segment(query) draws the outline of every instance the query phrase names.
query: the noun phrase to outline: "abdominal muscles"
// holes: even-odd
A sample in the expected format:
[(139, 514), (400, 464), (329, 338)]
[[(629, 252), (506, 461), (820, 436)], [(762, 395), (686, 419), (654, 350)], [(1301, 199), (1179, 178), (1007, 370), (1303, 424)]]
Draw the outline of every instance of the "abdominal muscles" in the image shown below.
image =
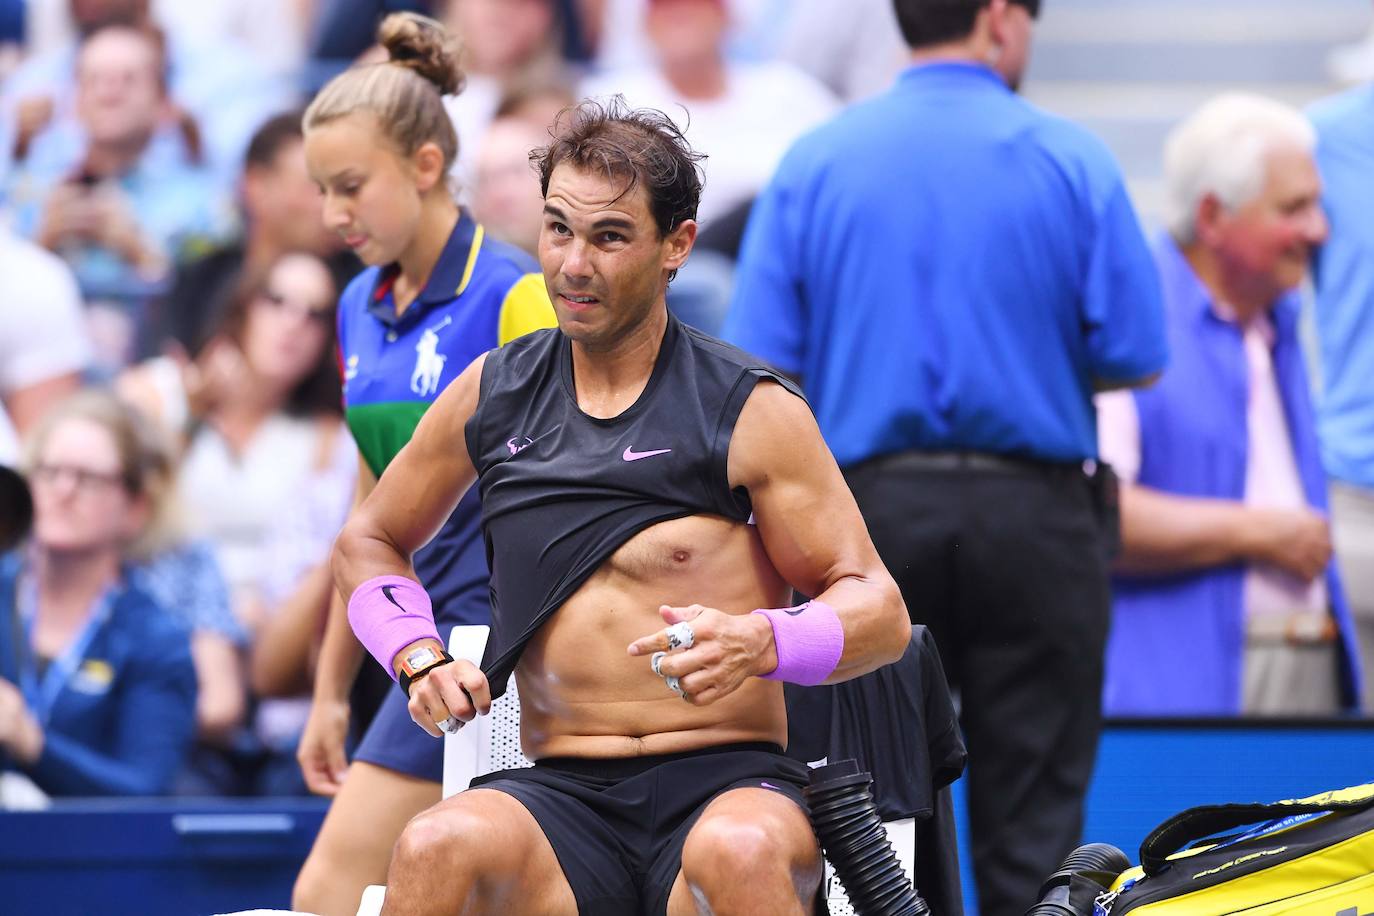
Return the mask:
[(789, 604), (791, 592), (769, 561), (755, 528), (715, 516), (692, 516), (656, 524), (629, 540), (546, 622), (524, 650), (516, 674), (521, 695), (523, 744), (526, 754), (535, 759), (552, 756), (618, 757), (678, 752), (746, 740), (785, 744), (786, 724), (781, 686), (774, 682), (749, 677), (734, 693), (702, 708), (681, 700), (651, 668), (648, 656), (629, 657), (627, 645), (666, 626), (658, 607), (698, 604), (732, 614)]

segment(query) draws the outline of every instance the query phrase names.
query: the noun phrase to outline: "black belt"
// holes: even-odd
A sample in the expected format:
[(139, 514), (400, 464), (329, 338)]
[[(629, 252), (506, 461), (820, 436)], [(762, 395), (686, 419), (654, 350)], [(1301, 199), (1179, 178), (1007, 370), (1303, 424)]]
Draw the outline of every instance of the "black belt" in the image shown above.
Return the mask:
[(858, 468), (878, 468), (888, 470), (938, 471), (966, 471), (988, 473), (1046, 476), (1089, 476), (1091, 472), (1083, 462), (1049, 462), (1023, 457), (971, 451), (919, 451), (911, 450), (879, 456), (861, 463)]

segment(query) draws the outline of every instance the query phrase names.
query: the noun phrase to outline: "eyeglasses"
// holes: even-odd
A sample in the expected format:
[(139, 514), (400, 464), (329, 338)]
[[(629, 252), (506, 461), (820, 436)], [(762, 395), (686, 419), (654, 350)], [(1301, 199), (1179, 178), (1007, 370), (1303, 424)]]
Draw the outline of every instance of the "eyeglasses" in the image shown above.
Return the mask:
[(117, 487), (127, 487), (128, 483), (126, 475), (118, 472), (103, 472), (75, 466), (43, 463), (35, 466), (30, 475), (35, 482), (48, 486), (56, 485), (64, 479), (71, 480), (77, 490), (87, 491)]
[(260, 300), (276, 310), (289, 312), (293, 317), (303, 317), (323, 327), (332, 327), (334, 320), (334, 309), (330, 307), (313, 307), (306, 304), (291, 300), (280, 294), (269, 290), (263, 290), (259, 295)]

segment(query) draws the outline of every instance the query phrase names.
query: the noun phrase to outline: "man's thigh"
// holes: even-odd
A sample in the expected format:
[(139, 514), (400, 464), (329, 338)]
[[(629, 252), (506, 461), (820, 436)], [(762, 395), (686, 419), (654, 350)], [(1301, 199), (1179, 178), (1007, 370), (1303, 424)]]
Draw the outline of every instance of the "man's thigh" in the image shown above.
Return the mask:
[[(518, 811), (518, 821), (533, 831), (517, 852), (534, 855), (531, 849), (537, 847), (539, 865), (532, 875), (544, 887), (544, 875), (550, 868), (557, 876), (553, 896), (567, 901), (566, 913), (594, 913), (606, 916), (635, 916), (639, 910), (639, 892), (637, 882), (626, 866), (622, 841), (608, 823), (581, 800), (545, 782), (514, 778), (501, 778), (455, 796), (455, 801), (469, 795), (499, 799), (504, 811)], [(504, 824), (499, 818), (491, 823)]]
[(439, 820), (451, 829), (467, 835), (460, 848), (464, 851), (442, 867), (446, 883), (468, 888), (466, 912), (500, 913), (515, 916), (561, 916), (578, 912), (577, 901), (555, 853), (539, 822), (521, 802), (504, 792), (477, 787), (443, 800), (424, 814), (423, 818)]
[[(699, 817), (685, 828), (679, 842), (670, 844), (651, 870), (649, 883), (663, 885), (667, 876), (672, 879), (666, 910), (668, 916), (693, 916), (700, 912), (693, 889), (679, 863), (674, 874), (673, 865), (699, 852), (704, 844), (728, 844), (733, 833), (742, 827), (756, 832), (770, 842), (769, 859), (779, 864), (786, 864), (796, 902), (807, 912), (811, 912), (823, 873), (821, 851), (805, 811), (799, 804), (800, 790), (790, 787), (773, 789), (748, 787), (725, 790), (707, 804)], [(721, 881), (744, 884), (765, 882), (766, 877), (745, 867), (742, 860), (740, 869), (733, 873), (721, 872)], [(789, 906), (779, 909), (785, 913), (793, 908)]]

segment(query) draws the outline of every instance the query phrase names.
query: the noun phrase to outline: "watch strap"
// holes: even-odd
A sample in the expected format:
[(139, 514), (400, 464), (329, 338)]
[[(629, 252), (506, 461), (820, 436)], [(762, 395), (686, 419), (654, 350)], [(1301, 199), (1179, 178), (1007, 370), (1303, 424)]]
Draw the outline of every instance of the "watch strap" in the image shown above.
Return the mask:
[(439, 653), (440, 657), (412, 673), (408, 673), (403, 666), (398, 675), (398, 682), (408, 698), (410, 695), (411, 687), (414, 682), (427, 674), (435, 668), (454, 662), (456, 660), (446, 651), (440, 648)]

